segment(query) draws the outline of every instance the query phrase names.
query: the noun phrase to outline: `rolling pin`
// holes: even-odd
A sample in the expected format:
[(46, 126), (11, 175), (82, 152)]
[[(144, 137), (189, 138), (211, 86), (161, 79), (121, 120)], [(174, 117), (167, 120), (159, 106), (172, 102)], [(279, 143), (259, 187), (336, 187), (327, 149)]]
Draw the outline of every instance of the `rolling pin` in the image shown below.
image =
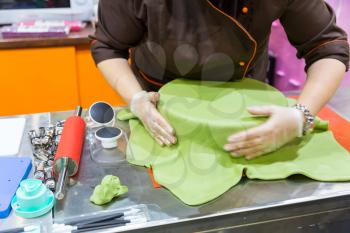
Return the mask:
[(67, 177), (73, 176), (77, 173), (79, 166), (85, 135), (85, 121), (81, 117), (82, 109), (79, 105), (76, 109), (74, 116), (71, 116), (66, 119), (60, 140), (55, 157), (54, 165), (54, 169), (55, 175), (58, 175), (58, 179), (55, 196), (56, 200), (62, 200), (65, 195), (65, 186)]

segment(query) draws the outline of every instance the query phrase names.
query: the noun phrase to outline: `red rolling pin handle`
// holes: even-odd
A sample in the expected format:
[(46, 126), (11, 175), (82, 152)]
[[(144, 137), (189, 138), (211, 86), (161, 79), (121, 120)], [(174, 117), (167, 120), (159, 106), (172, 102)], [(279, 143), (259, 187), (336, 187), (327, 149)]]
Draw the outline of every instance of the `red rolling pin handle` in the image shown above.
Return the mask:
[(61, 158), (66, 157), (70, 158), (75, 164), (76, 169), (74, 169), (73, 173), (68, 175), (70, 176), (74, 175), (77, 171), (79, 166), (81, 154), (83, 146), (85, 134), (85, 123), (83, 119), (79, 116), (72, 116), (66, 119), (60, 140), (55, 158), (56, 161)]

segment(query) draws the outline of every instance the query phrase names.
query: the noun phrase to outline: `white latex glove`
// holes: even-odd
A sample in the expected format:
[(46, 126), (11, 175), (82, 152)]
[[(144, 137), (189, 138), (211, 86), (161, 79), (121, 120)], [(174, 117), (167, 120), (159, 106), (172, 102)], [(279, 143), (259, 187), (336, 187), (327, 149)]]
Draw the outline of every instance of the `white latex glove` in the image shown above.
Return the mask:
[(176, 143), (176, 139), (174, 130), (171, 126), (158, 111), (156, 108), (156, 105), (159, 99), (160, 94), (156, 92), (150, 92), (142, 91), (135, 94), (132, 98), (130, 105), (130, 109), (132, 113), (140, 119), (144, 126), (152, 136), (159, 144), (163, 146), (164, 144), (169, 146)]
[(269, 119), (264, 123), (256, 127), (238, 133), (230, 136), (227, 143), (224, 147), (226, 151), (230, 152), (233, 157), (244, 157), (249, 160), (259, 156), (276, 150), (285, 144), (297, 137), (301, 137), (303, 129), (304, 116), (302, 112), (296, 109), (290, 107), (270, 106), (262, 106), (260, 107), (250, 107), (247, 109), (250, 114), (257, 116), (269, 116)]

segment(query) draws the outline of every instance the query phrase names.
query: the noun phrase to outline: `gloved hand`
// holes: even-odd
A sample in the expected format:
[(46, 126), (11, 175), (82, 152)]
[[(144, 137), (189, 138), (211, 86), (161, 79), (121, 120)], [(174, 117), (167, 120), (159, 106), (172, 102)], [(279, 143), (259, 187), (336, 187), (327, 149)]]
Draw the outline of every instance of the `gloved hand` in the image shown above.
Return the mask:
[(171, 126), (158, 111), (156, 108), (156, 105), (159, 99), (160, 94), (156, 92), (150, 92), (142, 91), (135, 94), (132, 98), (130, 105), (130, 109), (132, 113), (140, 119), (144, 126), (147, 130), (158, 143), (163, 146), (164, 144), (169, 146), (176, 143), (176, 139), (174, 130)]
[(259, 107), (250, 107), (247, 109), (250, 114), (257, 116), (269, 116), (269, 119), (264, 123), (256, 127), (238, 133), (230, 136), (227, 143), (224, 147), (226, 151), (230, 152), (233, 157), (244, 157), (249, 160), (259, 156), (276, 150), (293, 139), (302, 136), (304, 117), (303, 113), (295, 108), (275, 106), (263, 106)]

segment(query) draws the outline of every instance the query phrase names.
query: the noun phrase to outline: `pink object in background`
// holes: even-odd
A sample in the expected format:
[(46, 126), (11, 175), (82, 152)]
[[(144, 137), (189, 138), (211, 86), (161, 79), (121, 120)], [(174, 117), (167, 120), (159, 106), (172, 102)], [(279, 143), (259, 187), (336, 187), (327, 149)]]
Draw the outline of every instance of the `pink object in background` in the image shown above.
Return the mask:
[(42, 20), (39, 20), (35, 21), (27, 21), (21, 22), (14, 24), (17, 26), (37, 27), (69, 27), (71, 33), (72, 32), (78, 32), (82, 30), (86, 25), (86, 23), (79, 21), (57, 21), (59, 20), (53, 21)]
[(42, 27), (34, 26), (5, 26), (1, 28), (0, 27), (0, 32), (2, 35), (2, 37), (7, 39), (10, 38), (36, 38), (40, 37), (42, 38), (63, 37), (67, 37), (69, 33), (70, 30), (68, 26), (58, 26), (52, 27), (44, 26), (46, 27), (40, 26)]
[[(270, 39), (270, 49), (277, 58), (275, 81), (275, 85), (278, 89), (283, 91), (294, 90), (298, 90), (302, 88), (306, 77), (304, 70), (305, 63), (304, 60), (298, 60), (296, 57), (296, 49), (289, 43), (286, 35), (282, 26), (279, 21), (275, 21), (272, 26), (272, 31)], [(350, 21), (346, 15), (350, 10), (350, 1), (346, 0), (326, 0), (334, 9), (337, 15), (337, 21), (338, 25), (344, 29), (350, 36)], [(345, 86), (350, 86), (350, 71), (344, 79), (342, 85)]]

